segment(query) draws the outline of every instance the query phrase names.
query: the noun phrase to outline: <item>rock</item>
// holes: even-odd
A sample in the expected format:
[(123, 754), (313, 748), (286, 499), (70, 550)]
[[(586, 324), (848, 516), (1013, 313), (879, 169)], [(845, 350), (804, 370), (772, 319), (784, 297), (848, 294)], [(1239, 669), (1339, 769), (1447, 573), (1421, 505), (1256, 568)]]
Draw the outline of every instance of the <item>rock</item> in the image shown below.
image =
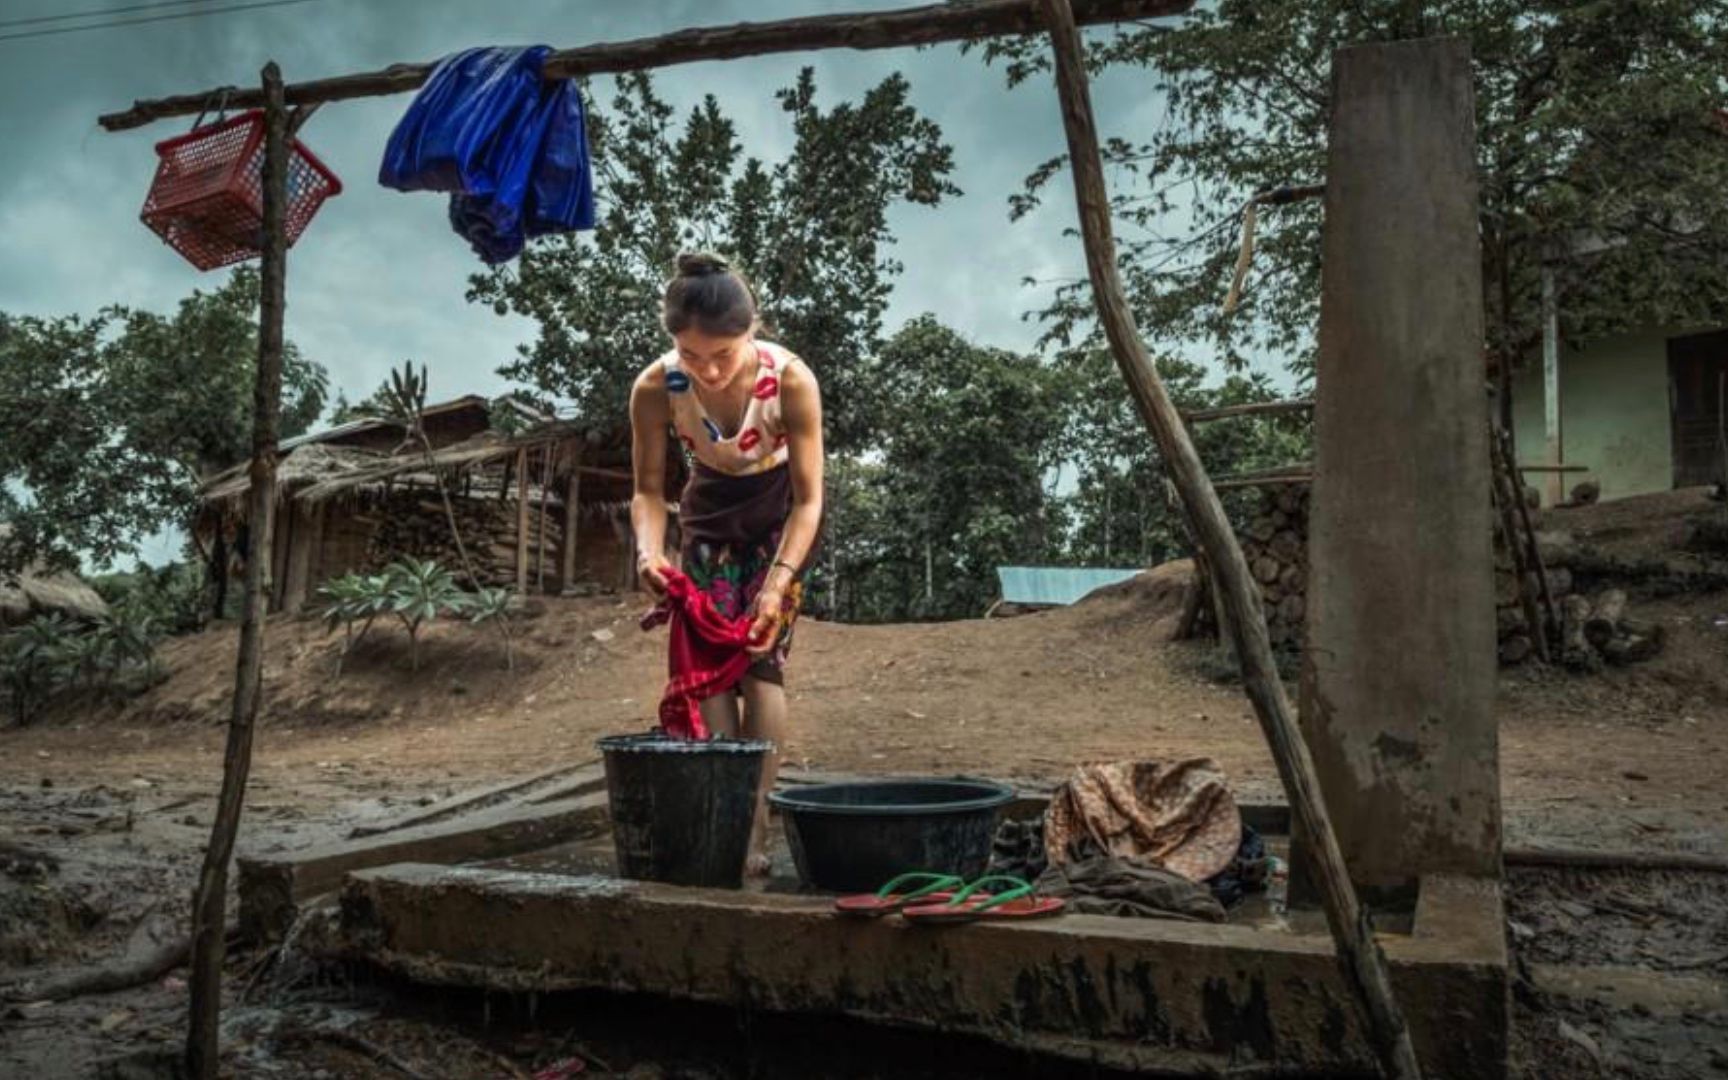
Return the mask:
[(1591, 1036), (1561, 1019), (1558, 1023), (1558, 1035), (1585, 1050), (1598, 1065), (1604, 1064), (1604, 1056), (1598, 1043)]
[(1571, 505), (1582, 506), (1592, 505), (1599, 501), (1601, 494), (1601, 486), (1599, 482), (1594, 480), (1586, 480), (1574, 486), (1571, 493)]
[(590, 636), (594, 641), (603, 643), (612, 641), (615, 636), (614, 632), (607, 628), (601, 628), (592, 632)]
[(1534, 650), (1533, 640), (1520, 632), (1506, 637), (1499, 649), (1499, 659), (1503, 664), (1512, 665), (1520, 664), (1529, 658)]

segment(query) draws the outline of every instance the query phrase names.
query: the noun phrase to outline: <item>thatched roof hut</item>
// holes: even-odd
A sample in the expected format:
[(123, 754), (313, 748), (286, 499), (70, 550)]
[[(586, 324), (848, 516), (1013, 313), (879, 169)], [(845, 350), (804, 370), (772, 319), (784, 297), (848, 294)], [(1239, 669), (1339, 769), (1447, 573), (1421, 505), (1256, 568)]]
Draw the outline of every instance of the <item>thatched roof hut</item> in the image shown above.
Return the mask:
[[(50, 571), (40, 564), (34, 564), (15, 576), (0, 576), (0, 626), (22, 623), (38, 614), (57, 612), (73, 618), (87, 620), (106, 615), (109, 609), (105, 601), (86, 583), (73, 573), (62, 571)], [(0, 540), (10, 532), (10, 525), (0, 524)]]
[[(426, 408), (424, 426), (432, 451), (404, 443), (402, 427), (389, 421), (365, 419), (282, 443), (278, 467), (278, 507), (272, 545), (272, 609), (297, 610), (321, 581), (347, 572), (374, 569), (405, 555), (436, 559), (454, 569), (459, 564), (437, 483), (440, 477), (450, 489), (463, 542), (483, 583), (514, 586), (521, 592), (556, 592), (589, 583), (608, 588), (634, 580), (627, 512), (631, 489), (629, 428), (599, 429), (574, 420), (556, 420), (510, 402), (526, 428), (509, 434), (491, 429), (492, 405), (472, 395)], [(249, 546), (249, 465), (242, 464), (208, 481), (195, 533), (207, 551), (242, 552)], [(669, 454), (669, 473), (682, 471), (682, 454)], [(241, 565), (229, 555), (217, 556), (237, 574)]]

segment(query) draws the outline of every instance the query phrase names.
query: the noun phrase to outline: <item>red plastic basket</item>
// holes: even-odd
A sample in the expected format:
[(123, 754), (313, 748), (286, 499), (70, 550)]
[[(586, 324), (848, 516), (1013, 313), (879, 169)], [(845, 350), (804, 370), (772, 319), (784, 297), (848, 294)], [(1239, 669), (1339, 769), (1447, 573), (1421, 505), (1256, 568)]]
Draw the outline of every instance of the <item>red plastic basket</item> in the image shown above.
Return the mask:
[[(262, 110), (254, 110), (158, 143), (159, 165), (141, 214), (142, 221), (200, 270), (209, 270), (259, 256), (262, 250), (262, 182), (264, 122)], [(292, 247), (325, 199), (342, 192), (341, 181), (298, 140), (292, 140), (287, 173), (286, 240)]]

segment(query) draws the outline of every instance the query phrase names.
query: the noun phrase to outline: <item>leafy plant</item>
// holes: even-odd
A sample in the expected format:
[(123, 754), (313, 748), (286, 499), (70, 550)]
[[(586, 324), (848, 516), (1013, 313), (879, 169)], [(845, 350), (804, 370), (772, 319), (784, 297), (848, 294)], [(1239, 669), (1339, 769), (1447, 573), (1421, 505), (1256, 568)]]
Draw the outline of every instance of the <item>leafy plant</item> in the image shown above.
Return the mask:
[(431, 560), (419, 560), (409, 557), (392, 564), (387, 569), (390, 610), (404, 626), (410, 638), (411, 666), (416, 671), (419, 666), (419, 634), (423, 626), (444, 612), (459, 614), (469, 607), (469, 596), (458, 587), (450, 571)]
[(22, 727), (33, 719), (64, 679), (67, 643), (77, 626), (58, 612), (39, 616), (0, 636), (0, 686), (4, 687), (14, 718)]
[(328, 580), (316, 592), (324, 604), (320, 614), (329, 632), (341, 626), (345, 635), (344, 646), (337, 659), (336, 674), (340, 674), (347, 657), (365, 636), (378, 616), (390, 610), (391, 604), (390, 580), (387, 574), (367, 574), (352, 573)]
[(514, 670), (513, 642), (514, 630), (511, 622), (512, 614), (510, 607), (513, 597), (508, 588), (484, 587), (468, 598), (467, 611), (470, 622), (477, 625), (487, 623), (495, 624), (499, 628), (505, 643), (507, 670)]

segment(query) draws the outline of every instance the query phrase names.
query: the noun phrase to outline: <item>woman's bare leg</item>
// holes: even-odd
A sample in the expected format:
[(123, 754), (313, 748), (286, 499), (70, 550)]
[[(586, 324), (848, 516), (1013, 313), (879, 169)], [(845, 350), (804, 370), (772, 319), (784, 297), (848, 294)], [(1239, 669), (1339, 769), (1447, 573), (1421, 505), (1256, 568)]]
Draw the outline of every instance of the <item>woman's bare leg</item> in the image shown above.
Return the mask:
[(787, 703), (783, 686), (747, 675), (743, 682), (745, 705), (743, 725), (749, 738), (772, 742), (774, 751), (766, 756), (757, 795), (756, 813), (747, 868), (747, 873), (765, 877), (769, 870), (767, 849), (770, 814), (767, 797), (774, 787), (781, 761), (786, 731)]
[(704, 722), (714, 737), (738, 738), (740, 728), (740, 713), (736, 694), (729, 690), (705, 699), (697, 704)]

